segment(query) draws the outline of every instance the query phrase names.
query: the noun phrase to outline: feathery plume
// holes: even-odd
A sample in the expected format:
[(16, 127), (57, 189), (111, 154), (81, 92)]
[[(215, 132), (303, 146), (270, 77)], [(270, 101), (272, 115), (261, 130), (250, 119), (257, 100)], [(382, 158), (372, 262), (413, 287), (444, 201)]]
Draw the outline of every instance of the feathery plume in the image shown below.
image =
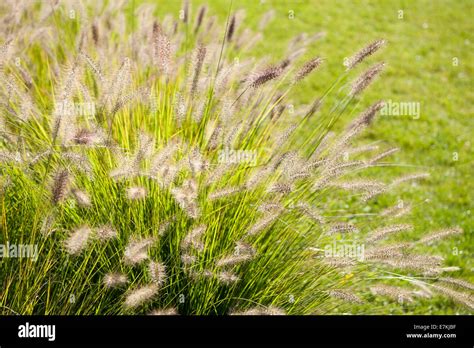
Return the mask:
[(456, 302), (467, 307), (472, 310), (474, 310), (474, 302), (473, 297), (467, 294), (460, 292), (441, 286), (436, 285), (432, 285), (432, 286), (437, 292), (442, 294), (446, 296)]
[(192, 255), (187, 254), (183, 254), (181, 257), (181, 261), (182, 261), (184, 265), (189, 265), (195, 262), (196, 261), (196, 257)]
[(156, 295), (159, 287), (155, 284), (151, 284), (149, 285), (145, 285), (128, 292), (125, 299), (124, 306), (128, 309), (132, 309), (137, 307), (152, 299)]
[(396, 225), (384, 227), (377, 229), (370, 234), (366, 240), (368, 243), (372, 243), (382, 239), (394, 233), (402, 231), (411, 230), (413, 229), (413, 226), (409, 224), (398, 224), (400, 225)]
[(312, 206), (305, 202), (299, 202), (299, 203), (295, 205), (295, 208), (300, 210), (302, 213), (310, 218), (314, 221), (320, 224), (324, 224), (324, 219), (320, 212), (318, 211), (313, 207)]
[(459, 279), (448, 277), (441, 277), (443, 278), (439, 278), (438, 281), (451, 285), (453, 285), (462, 288), (474, 291), (474, 284), (471, 284), (470, 282)]
[(155, 39), (155, 49), (156, 53), (155, 57), (155, 61), (158, 66), (158, 70), (165, 75), (169, 74), (171, 67), (171, 43), (168, 37), (164, 33), (160, 32)]
[(81, 52), (80, 55), (86, 62), (98, 79), (103, 82), (105, 81), (105, 79), (99, 67), (93, 60), (90, 56), (83, 52)]
[(95, 238), (99, 240), (100, 241), (108, 241), (117, 237), (117, 232), (114, 228), (109, 225), (104, 225), (95, 229)]
[(381, 153), (372, 158), (367, 161), (367, 165), (370, 166), (374, 164), (380, 160), (391, 155), (392, 154), (400, 150), (398, 149), (400, 148), (392, 148)]
[(176, 216), (173, 216), (168, 219), (162, 222), (159, 227), (158, 230), (158, 234), (159, 236), (163, 236), (170, 225), (176, 221)]
[[(55, 222), (55, 214), (54, 212), (50, 212), (44, 217), (41, 226), (40, 231), (42, 235), (47, 236), (49, 235), (54, 231), (53, 226)], [(4, 189), (4, 187), (1, 188)]]
[(112, 273), (108, 273), (104, 276), (103, 283), (107, 288), (114, 288), (119, 287), (127, 283), (128, 281), (127, 277), (125, 274), (117, 272), (110, 272)]
[(240, 278), (234, 274), (230, 272), (226, 271), (224, 271), (217, 274), (217, 279), (221, 282), (227, 285), (230, 285), (240, 280)]
[(284, 211), (278, 211), (271, 213), (264, 217), (260, 219), (248, 230), (247, 235), (251, 236), (255, 235), (265, 229), (277, 220), (282, 213)]
[(278, 193), (286, 195), (287, 194), (291, 193), (294, 189), (294, 188), (292, 184), (293, 183), (279, 182), (270, 185), (267, 190), (268, 193)]
[(206, 53), (206, 47), (201, 44), (200, 43), (196, 51), (196, 53), (194, 67), (194, 75), (191, 88), (191, 94), (192, 96), (195, 92), (198, 84), (199, 76), (201, 72)]
[(400, 178), (394, 180), (391, 184), (391, 186), (395, 186), (404, 182), (413, 180), (417, 180), (426, 178), (430, 176), (429, 173), (415, 173), (417, 174), (412, 174), (400, 177)]
[(354, 154), (358, 154), (368, 152), (374, 151), (379, 149), (379, 146), (377, 145), (362, 145), (364, 146), (360, 146), (352, 148), (348, 148), (345, 152), (344, 154), (350, 155)]
[(147, 190), (143, 187), (136, 186), (138, 187), (133, 187), (127, 188), (127, 198), (130, 200), (140, 200), (146, 198), (147, 192)]
[(183, 23), (187, 24), (188, 23), (189, 15), (189, 0), (185, 0), (183, 3), (182, 14), (182, 19)]
[(380, 247), (371, 248), (365, 251), (364, 256), (364, 260), (378, 260), (382, 259), (401, 258), (404, 256), (403, 250), (409, 249), (412, 245), (409, 243), (397, 243), (399, 244), (394, 244), (386, 246)]
[(202, 5), (199, 10), (196, 19), (195, 29), (194, 31), (196, 34), (199, 30), (201, 26), (205, 15), (207, 10), (207, 6), (206, 5)]
[(257, 211), (265, 213), (273, 212), (278, 211), (282, 211), (285, 209), (284, 208), (281, 203), (275, 202), (264, 202), (257, 207)]
[(67, 194), (69, 188), (70, 180), (70, 175), (68, 169), (63, 169), (58, 172), (55, 176), (53, 181), (52, 192), (52, 202), (56, 205), (64, 200)]
[(347, 71), (353, 68), (369, 56), (373, 54), (383, 46), (385, 45), (386, 41), (382, 39), (381, 40), (377, 40), (373, 42), (367, 46), (362, 49), (353, 56), (345, 61), (343, 65), (347, 67)]
[(78, 153), (72, 152), (62, 152), (61, 155), (62, 159), (69, 162), (70, 164), (74, 166), (78, 169), (85, 173), (90, 177), (92, 176), (93, 172), (91, 163), (88, 157), (84, 155)]
[(227, 188), (215, 191), (210, 194), (209, 193), (208, 199), (211, 201), (227, 197), (229, 196), (243, 191), (243, 187), (229, 187), (231, 188)]
[(334, 132), (327, 132), (321, 139), (318, 145), (312, 155), (310, 159), (320, 161), (320, 160), (319, 156), (326, 150), (327, 150), (330, 144), (332, 139), (334, 138), (335, 134)]
[(281, 133), (278, 136), (275, 142), (275, 148), (277, 149), (281, 148), (293, 133), (296, 130), (297, 126), (296, 124), (293, 124), (291, 125)]
[(86, 192), (75, 188), (76, 189), (72, 189), (72, 193), (79, 207), (83, 208), (87, 208), (91, 206), (91, 201), (90, 197)]
[(180, 92), (176, 93), (174, 104), (175, 114), (175, 116), (179, 126), (180, 125), (182, 124), (186, 117), (187, 109), (186, 103), (184, 97), (183, 97)]
[(349, 124), (348, 129), (352, 129), (362, 125), (367, 126), (371, 124), (377, 113), (378, 112), (384, 107), (385, 103), (385, 102), (381, 100), (373, 104), (367, 109), (360, 114), (354, 121)]
[(228, 255), (223, 257), (216, 262), (216, 266), (219, 267), (228, 266), (232, 266), (252, 259), (255, 255), (255, 251), (249, 244), (242, 242), (237, 242), (236, 245), (235, 251), (232, 255)]
[(99, 31), (97, 23), (93, 23), (91, 27), (91, 31), (94, 44), (97, 46), (99, 42)]
[(365, 303), (359, 297), (354, 294), (344, 290), (332, 290), (328, 292), (330, 296), (351, 303), (355, 303), (360, 304)]
[(233, 14), (230, 20), (230, 22), (228, 28), (226, 37), (228, 42), (231, 42), (235, 32), (236, 26), (236, 16), (237, 15)]
[(257, 88), (270, 81), (277, 78), (281, 75), (282, 71), (283, 70), (279, 67), (269, 67), (257, 73), (253, 76), (250, 77), (249, 82), (249, 86), (253, 88)]
[(438, 256), (424, 255), (410, 255), (399, 258), (387, 259), (379, 259), (378, 262), (395, 268), (417, 271), (422, 273), (426, 275), (433, 275), (439, 273), (439, 266), (443, 260), (443, 258)]
[(166, 270), (166, 266), (162, 263), (154, 261), (151, 261), (149, 264), (148, 269), (151, 280), (159, 286), (161, 287), (166, 281), (167, 277)]
[(101, 140), (100, 138), (95, 132), (85, 128), (81, 128), (77, 130), (77, 131), (74, 135), (72, 139), (72, 140), (75, 144), (82, 145), (91, 145), (97, 143)]
[(426, 244), (430, 243), (449, 237), (457, 235), (463, 234), (463, 230), (459, 227), (455, 227), (455, 228), (444, 229), (423, 237), (416, 243), (422, 244)]
[(178, 311), (174, 308), (169, 308), (167, 309), (156, 309), (150, 312), (149, 315), (167, 316), (170, 315), (178, 315)]
[(148, 259), (147, 249), (155, 240), (151, 238), (147, 238), (145, 239), (131, 239), (127, 245), (124, 252), (124, 263), (128, 265), (135, 265), (140, 263), (147, 259)]
[(349, 93), (350, 96), (354, 97), (359, 94), (365, 89), (366, 89), (371, 82), (377, 77), (384, 67), (386, 65), (383, 63), (378, 63), (365, 72), (357, 79), (352, 83), (351, 89)]
[(385, 296), (390, 298), (398, 302), (408, 302), (413, 303), (413, 292), (402, 288), (401, 287), (391, 286), (383, 284), (379, 284), (370, 288), (371, 292), (375, 295)]
[(70, 235), (68, 239), (66, 239), (65, 243), (65, 247), (67, 252), (72, 255), (77, 255), (81, 253), (86, 247), (90, 236), (92, 231), (88, 226), (84, 225), (75, 229)]
[(295, 83), (300, 81), (310, 74), (313, 70), (319, 67), (323, 61), (320, 57), (317, 57), (305, 63), (302, 67), (296, 74), (294, 80)]
[(188, 248), (192, 247), (199, 251), (203, 251), (204, 249), (204, 245), (200, 240), (206, 230), (207, 226), (205, 225), (199, 225), (191, 230), (185, 237), (182, 241), (181, 244), (181, 248), (185, 250), (190, 249)]

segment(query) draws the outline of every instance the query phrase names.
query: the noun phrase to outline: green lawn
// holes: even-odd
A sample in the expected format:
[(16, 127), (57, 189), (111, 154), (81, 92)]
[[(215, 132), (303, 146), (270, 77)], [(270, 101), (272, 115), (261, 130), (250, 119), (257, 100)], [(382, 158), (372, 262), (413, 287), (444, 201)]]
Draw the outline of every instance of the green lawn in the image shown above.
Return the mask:
[[(416, 225), (413, 235), (435, 229), (458, 225), (465, 229), (462, 238), (451, 239), (425, 248), (430, 252), (446, 255), (448, 265), (462, 267), (454, 275), (473, 280), (474, 224), (473, 214), (474, 186), (472, 179), (474, 168), (474, 152), (472, 144), (474, 137), (473, 103), (474, 35), (474, 5), (469, 1), (302, 1), (247, 1), (237, 0), (232, 3), (232, 10), (245, 10), (245, 24), (256, 30), (262, 14), (271, 9), (275, 9), (275, 17), (264, 31), (264, 38), (253, 51), (272, 60), (284, 58), (288, 42), (295, 36), (303, 32), (310, 34), (325, 31), (327, 36), (315, 43), (305, 57), (321, 56), (326, 59), (324, 66), (293, 95), (294, 104), (308, 103), (321, 95), (325, 90), (343, 71), (342, 61), (372, 40), (383, 38), (389, 42), (386, 48), (370, 61), (382, 60), (387, 63), (385, 74), (362, 96), (357, 112), (379, 99), (396, 102), (420, 102), (420, 117), (416, 119), (410, 116), (379, 116), (364, 140), (379, 140), (402, 149), (389, 160), (398, 166), (383, 169), (384, 175), (427, 171), (432, 175), (428, 180), (413, 185), (391, 197), (394, 202), (399, 199), (412, 202), (413, 208), (410, 218)], [(427, 302), (426, 306), (417, 305), (416, 313), (447, 313), (445, 302)], [(217, 14), (224, 22), (229, 6), (229, 1), (212, 1), (210, 14)], [(169, 13), (178, 13), (181, 6), (180, 0), (160, 5), (159, 16)], [(321, 112), (327, 111), (335, 100), (330, 95)], [(191, 1), (192, 6), (195, 11), (204, 1)], [(359, 72), (371, 64), (365, 61)], [(405, 313), (411, 312), (415, 307), (406, 307)], [(338, 125), (346, 123), (342, 119)]]

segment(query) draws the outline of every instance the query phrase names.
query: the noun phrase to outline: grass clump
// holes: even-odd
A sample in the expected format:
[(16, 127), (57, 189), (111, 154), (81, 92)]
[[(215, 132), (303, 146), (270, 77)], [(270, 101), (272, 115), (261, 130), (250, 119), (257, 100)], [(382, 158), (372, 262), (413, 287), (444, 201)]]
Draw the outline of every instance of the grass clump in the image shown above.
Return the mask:
[[(472, 310), (473, 302), (468, 288), (453, 288), (467, 282), (442, 275), (453, 270), (443, 266), (441, 256), (419, 254), (417, 245), (462, 233), (458, 227), (444, 230), (415, 241), (390, 244), (390, 237), (412, 228), (401, 222), (408, 207), (395, 206), (369, 216), (359, 213), (363, 203), (408, 182), (425, 178), (427, 173), (413, 173), (394, 179), (375, 180), (365, 173), (384, 164), (380, 161), (397, 150), (356, 144), (354, 140), (371, 125), (384, 103), (378, 100), (338, 134), (330, 131), (339, 118), (354, 109), (360, 95), (383, 70), (384, 63), (377, 63), (357, 77), (351, 70), (382, 46), (383, 40), (376, 41), (351, 57), (340, 77), (309, 105), (296, 110), (287, 103), (288, 95), (325, 64), (319, 56), (302, 63), (299, 58), (320, 35), (296, 37), (289, 45), (288, 55), (275, 63), (234, 57), (248, 56), (257, 35), (243, 29), (238, 14), (230, 14), (223, 29), (203, 6), (192, 21), (186, 2), (179, 20), (168, 17), (161, 21), (154, 17), (151, 5), (145, 3), (134, 11), (139, 21), (127, 21), (127, 10), (116, 5), (79, 7), (73, 21), (60, 2), (52, 7), (28, 6), (19, 9), (21, 25), (8, 24), (3, 31), (2, 76), (2, 171), (2, 242), (37, 246), (37, 258), (4, 258), (1, 267), (3, 287), (0, 300), (4, 313), (39, 314), (328, 314), (337, 311), (355, 311), (374, 295), (405, 300), (441, 293)], [(343, 95), (329, 112), (321, 114), (318, 107), (336, 90)], [(410, 286), (399, 290), (394, 284), (364, 284), (367, 279)], [(12, 63), (12, 57), (21, 53), (20, 64)], [(346, 203), (345, 214), (337, 214)]]

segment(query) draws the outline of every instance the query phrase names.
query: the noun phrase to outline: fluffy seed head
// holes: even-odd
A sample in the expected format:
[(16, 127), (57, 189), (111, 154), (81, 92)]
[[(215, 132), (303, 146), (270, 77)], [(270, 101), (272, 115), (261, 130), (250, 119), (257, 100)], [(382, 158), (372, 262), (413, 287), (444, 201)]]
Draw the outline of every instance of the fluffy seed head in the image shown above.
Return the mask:
[(351, 87), (351, 89), (349, 94), (353, 97), (359, 94), (369, 86), (372, 81), (376, 78), (383, 69), (385, 65), (384, 63), (380, 63), (373, 66), (359, 77), (359, 78), (354, 81)]
[(128, 309), (132, 309), (137, 307), (152, 299), (156, 294), (158, 290), (158, 286), (155, 284), (148, 285), (142, 286), (134, 290), (128, 292), (125, 299), (124, 306)]
[(231, 17), (227, 32), (227, 41), (232, 41), (233, 36), (235, 32), (236, 26), (236, 16), (235, 14)]
[(84, 250), (87, 245), (90, 236), (92, 231), (88, 226), (84, 225), (76, 229), (71, 233), (69, 237), (65, 242), (65, 247), (67, 252), (72, 255), (78, 255)]
[(413, 302), (413, 292), (403, 288), (399, 287), (386, 285), (384, 284), (380, 284), (370, 288), (371, 292), (375, 295), (385, 296), (390, 298), (398, 302)]
[(147, 238), (145, 239), (131, 240), (128, 244), (125, 249), (124, 256), (124, 260), (125, 264), (131, 265), (135, 265), (140, 263), (147, 259), (148, 259), (147, 248), (155, 241), (151, 238)]
[(230, 285), (240, 280), (240, 278), (231, 272), (224, 271), (217, 274), (217, 279), (221, 282), (227, 285)]
[(251, 236), (254, 235), (258, 234), (260, 232), (265, 229), (278, 219), (282, 212), (281, 211), (277, 211), (269, 214), (259, 220), (248, 230), (247, 235)]
[(87, 208), (91, 206), (91, 201), (89, 195), (84, 191), (82, 191), (78, 189), (74, 189), (73, 188), (72, 193), (78, 205), (83, 208)]
[(100, 241), (107, 241), (113, 239), (117, 237), (117, 232), (114, 228), (109, 225), (104, 225), (95, 229), (95, 237)]
[(186, 235), (181, 244), (181, 248), (185, 250), (186, 250), (192, 247), (199, 251), (203, 251), (204, 247), (204, 245), (201, 241), (200, 239), (206, 230), (206, 225), (201, 225), (194, 228)]
[(105, 275), (103, 280), (103, 284), (108, 288), (114, 288), (119, 287), (127, 283), (128, 281), (127, 277), (125, 274), (117, 272), (112, 272)]
[(334, 297), (347, 302), (360, 304), (364, 303), (359, 297), (354, 294), (344, 290), (332, 290), (328, 292), (331, 297)]
[(301, 69), (299, 70), (295, 76), (294, 81), (297, 82), (303, 79), (311, 73), (312, 71), (320, 66), (323, 60), (321, 58), (317, 57), (305, 63)]
[(370, 234), (366, 240), (368, 243), (372, 243), (382, 239), (394, 233), (402, 231), (411, 230), (413, 229), (413, 226), (409, 224), (398, 224), (400, 225), (396, 225), (384, 227), (377, 229)]
[(471, 284), (470, 282), (459, 279), (448, 277), (441, 277), (443, 278), (439, 278), (439, 281), (447, 284), (456, 286), (462, 288), (474, 291), (474, 284)]
[(279, 77), (283, 70), (279, 67), (270, 67), (258, 73), (250, 79), (249, 86), (253, 88), (257, 88), (270, 81)]
[(367, 57), (373, 54), (383, 46), (385, 45), (386, 41), (382, 39), (383, 40), (377, 40), (373, 42), (359, 51), (355, 55), (348, 59), (344, 62), (344, 66), (346, 66), (348, 70), (353, 68), (361, 62)]
[(457, 235), (463, 234), (463, 230), (461, 228), (457, 227), (455, 228), (451, 228), (438, 231), (424, 237), (419, 240), (418, 243), (422, 244), (426, 244), (430, 243), (449, 237)]
[(167, 316), (170, 315), (178, 315), (178, 311), (174, 308), (169, 308), (167, 309), (156, 309), (150, 312), (149, 315)]
[(52, 202), (56, 205), (64, 200), (67, 194), (69, 188), (70, 180), (70, 175), (68, 170), (64, 169), (59, 171), (55, 176), (53, 181), (52, 192)]
[(149, 274), (152, 281), (158, 285), (161, 286), (166, 282), (167, 276), (166, 271), (166, 267), (163, 263), (152, 261), (151, 261), (148, 268)]
[(131, 187), (127, 189), (127, 198), (130, 200), (140, 200), (145, 198), (147, 194), (146, 188), (137, 186), (135, 187)]
[(229, 266), (233, 266), (237, 264), (251, 260), (254, 256), (251, 254), (243, 254), (239, 255), (231, 255), (225, 256), (217, 261), (216, 264), (217, 267)]
[(378, 101), (372, 105), (367, 109), (360, 114), (353, 122), (352, 121), (348, 127), (348, 129), (350, 129), (355, 128), (361, 125), (363, 125), (367, 126), (371, 124), (376, 114), (384, 107), (385, 103), (384, 101)]
[(202, 5), (199, 10), (198, 14), (196, 18), (195, 33), (197, 33), (198, 32), (200, 28), (204, 17), (207, 10), (207, 6), (203, 5)]

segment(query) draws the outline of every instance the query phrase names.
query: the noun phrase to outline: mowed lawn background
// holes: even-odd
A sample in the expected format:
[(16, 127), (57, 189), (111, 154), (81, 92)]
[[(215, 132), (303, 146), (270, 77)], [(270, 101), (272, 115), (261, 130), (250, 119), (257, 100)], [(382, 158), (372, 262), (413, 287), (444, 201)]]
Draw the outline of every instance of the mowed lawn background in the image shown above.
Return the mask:
[[(443, 241), (423, 248), (432, 253), (446, 256), (446, 265), (460, 267), (461, 271), (452, 274), (473, 281), (474, 223), (474, 185), (473, 181), (474, 163), (473, 75), (474, 61), (474, 3), (470, 1), (343, 1), (323, 0), (265, 1), (233, 0), (232, 11), (245, 10), (244, 25), (256, 31), (262, 14), (271, 9), (275, 9), (275, 17), (263, 31), (264, 37), (252, 51), (256, 56), (268, 56), (270, 61), (279, 61), (285, 57), (288, 42), (295, 36), (303, 32), (313, 34), (324, 31), (326, 35), (314, 44), (304, 57), (320, 56), (326, 59), (324, 65), (300, 86), (290, 98), (296, 108), (301, 104), (309, 103), (321, 96), (331, 83), (344, 71), (343, 60), (373, 40), (383, 38), (388, 41), (387, 47), (356, 69), (356, 75), (376, 61), (384, 61), (387, 65), (384, 73), (363, 95), (352, 116), (379, 99), (396, 103), (405, 102), (420, 103), (419, 119), (409, 116), (379, 116), (365, 136), (365, 142), (382, 141), (382, 146), (398, 146), (401, 150), (388, 160), (393, 166), (371, 172), (380, 180), (392, 178), (397, 174), (419, 172), (430, 172), (429, 180), (407, 185), (390, 196), (391, 201), (403, 200), (412, 204), (413, 208), (408, 220), (414, 222), (415, 230), (402, 237), (413, 238), (429, 231), (456, 225), (465, 229), (462, 237)], [(426, 300), (400, 307), (375, 298), (377, 305), (360, 309), (364, 313), (415, 313), (419, 314), (456, 313), (445, 300)], [(225, 22), (230, 1), (202, 1), (192, 0), (193, 20), (199, 6), (207, 3), (210, 8), (208, 14), (218, 16), (220, 21)], [(182, 1), (167, 1), (158, 5), (157, 16), (162, 19), (167, 12), (178, 16)], [(333, 92), (327, 99), (320, 113), (328, 112), (338, 97)], [(349, 112), (334, 127), (342, 128), (351, 116)], [(369, 203), (364, 211), (370, 212), (377, 201)], [(130, 1), (131, 9), (142, 2)]]

